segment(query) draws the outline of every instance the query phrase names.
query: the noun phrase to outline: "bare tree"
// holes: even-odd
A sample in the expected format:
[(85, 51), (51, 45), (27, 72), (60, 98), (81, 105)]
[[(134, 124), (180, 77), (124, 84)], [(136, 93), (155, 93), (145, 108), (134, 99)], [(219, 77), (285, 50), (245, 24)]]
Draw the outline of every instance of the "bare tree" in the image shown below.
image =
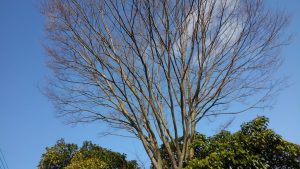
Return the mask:
[[(164, 146), (174, 169), (182, 168), (185, 162), (193, 156), (193, 151), (190, 147), (198, 123), (203, 117), (240, 113), (250, 109), (264, 106), (264, 102), (278, 84), (272, 78), (272, 73), (278, 68), (281, 58), (278, 51), (284, 43), (283, 31), (288, 22), (287, 16), (279, 12), (266, 9), (262, 0), (83, 0), (50, 0), (45, 2), (44, 13), (48, 20), (46, 30), (49, 41), (46, 48), (50, 58), (50, 66), (53, 70), (56, 78), (50, 83), (49, 97), (53, 100), (59, 111), (59, 115), (64, 116), (76, 123), (96, 121), (106, 122), (109, 126), (126, 130), (141, 141), (154, 167), (158, 169), (163, 169), (162, 155), (159, 150), (160, 143)], [(182, 138), (182, 144), (179, 144), (179, 138)], [(231, 105), (236, 105), (233, 110)]]

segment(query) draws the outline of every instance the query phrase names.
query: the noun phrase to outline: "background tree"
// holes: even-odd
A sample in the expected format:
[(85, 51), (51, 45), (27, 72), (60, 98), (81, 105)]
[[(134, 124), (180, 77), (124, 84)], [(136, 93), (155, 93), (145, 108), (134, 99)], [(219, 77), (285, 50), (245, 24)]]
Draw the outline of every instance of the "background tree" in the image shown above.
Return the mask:
[(242, 125), (241, 130), (233, 134), (227, 131), (223, 131), (211, 137), (206, 137), (198, 133), (193, 143), (193, 147), (195, 151), (195, 156), (193, 160), (189, 161), (186, 168), (190, 169), (225, 168), (266, 168), (277, 169), (275, 168), (289, 169), (300, 168), (300, 146), (286, 141), (272, 130), (267, 128), (268, 124), (268, 119), (265, 117), (257, 117), (256, 119)]
[[(272, 80), (272, 74), (278, 67), (281, 60), (278, 51), (283, 44), (283, 31), (287, 23), (287, 17), (282, 12), (265, 9), (263, 0), (119, 0), (88, 0), (84, 1), (74, 0), (46, 0), (44, 12), (47, 18), (46, 32), (50, 41), (46, 48), (50, 58), (50, 65), (56, 77), (50, 84), (48, 96), (53, 100), (59, 111), (59, 115), (67, 117), (72, 122), (81, 122), (102, 121), (113, 127), (126, 130), (141, 141), (154, 167), (159, 169), (163, 166), (162, 155), (158, 146), (163, 143), (173, 169), (182, 168), (184, 162), (193, 157), (194, 153), (190, 146), (193, 141), (197, 123), (205, 117), (226, 114), (240, 113), (250, 109), (262, 107), (279, 83)], [(178, 141), (182, 135), (182, 146)], [(235, 105), (235, 109), (229, 109), (231, 105)]]
[(80, 168), (97, 169), (137, 169), (139, 168), (136, 161), (126, 161), (126, 155), (111, 151), (107, 149), (101, 147), (89, 141), (85, 141), (79, 150), (77, 144), (66, 144), (62, 138), (52, 147), (46, 149), (46, 153), (43, 154), (38, 167), (40, 169), (76, 169)]
[(47, 152), (43, 154), (38, 166), (39, 169), (61, 169), (67, 166), (70, 162), (73, 157), (78, 150), (78, 146), (76, 144), (72, 144), (64, 143), (66, 142), (62, 139), (60, 140), (58, 140), (56, 144), (52, 147), (48, 148), (47, 146), (46, 151)]

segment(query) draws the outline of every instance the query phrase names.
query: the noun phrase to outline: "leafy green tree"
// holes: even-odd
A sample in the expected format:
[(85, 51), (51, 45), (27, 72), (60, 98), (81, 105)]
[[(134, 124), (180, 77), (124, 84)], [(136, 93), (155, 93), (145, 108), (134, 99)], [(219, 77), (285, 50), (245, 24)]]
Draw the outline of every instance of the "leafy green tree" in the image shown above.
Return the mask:
[[(210, 169), (235, 168), (239, 169), (246, 168), (272, 168), (291, 169), (300, 168), (300, 146), (289, 142), (285, 140), (279, 135), (272, 130), (268, 128), (269, 119), (263, 116), (260, 116), (249, 122), (243, 124), (240, 131), (232, 134), (227, 131), (223, 131), (211, 137), (207, 137), (201, 133), (196, 134), (195, 138), (192, 144), (195, 154), (193, 159), (185, 162), (185, 169)], [(164, 156), (164, 164), (166, 169), (171, 167), (169, 160)], [(161, 149), (162, 154), (165, 154), (163, 145)]]
[(241, 126), (241, 130), (233, 134), (227, 131), (222, 131), (218, 134), (214, 136), (206, 138), (204, 135), (198, 134), (193, 144), (194, 149), (196, 154), (194, 159), (188, 162), (187, 169), (204, 168), (275, 168), (292, 168), (290, 169), (300, 168), (300, 146), (286, 141), (272, 130), (268, 128), (269, 119), (263, 116), (261, 116), (249, 122), (245, 123)]
[(54, 146), (49, 148), (47, 146), (46, 151), (47, 152), (43, 154), (38, 166), (39, 169), (61, 169), (67, 166), (70, 162), (73, 157), (77, 151), (78, 150), (78, 146), (76, 144), (72, 144), (66, 143), (65, 142), (63, 139), (59, 139)]
[(41, 160), (38, 167), (40, 169), (79, 169), (77, 168), (84, 169), (138, 169), (138, 165), (137, 165), (136, 161), (126, 161), (126, 155), (111, 151), (107, 149), (101, 147), (89, 141), (85, 141), (79, 150), (77, 144), (66, 144), (63, 139), (57, 142), (57, 144), (50, 148), (46, 148), (46, 153), (42, 155), (42, 159)]

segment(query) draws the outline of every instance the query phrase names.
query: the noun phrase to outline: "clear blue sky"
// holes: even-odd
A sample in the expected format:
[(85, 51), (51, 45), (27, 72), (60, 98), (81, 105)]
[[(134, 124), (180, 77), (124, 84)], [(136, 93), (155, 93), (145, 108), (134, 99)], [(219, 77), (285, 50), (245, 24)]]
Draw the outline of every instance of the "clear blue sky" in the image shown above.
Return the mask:
[[(36, 168), (41, 155), (44, 151), (45, 147), (53, 145), (58, 139), (64, 137), (66, 141), (80, 144), (85, 140), (90, 140), (104, 147), (127, 154), (130, 159), (136, 159), (138, 154), (144, 162), (146, 159), (140, 144), (134, 140), (110, 136), (108, 137), (99, 137), (99, 133), (107, 128), (99, 124), (90, 124), (75, 126), (77, 127), (65, 125), (62, 120), (55, 117), (55, 111), (53, 107), (46, 97), (42, 95), (39, 89), (45, 82), (45, 77), (51, 73), (45, 65), (46, 56), (41, 44), (43, 37), (43, 28), (44, 20), (38, 9), (39, 4), (39, 0), (0, 0), (0, 148), (4, 154), (7, 162), (10, 169), (29, 169)], [(289, 75), (290, 87), (280, 93), (272, 110), (250, 112), (237, 116), (230, 129), (237, 130), (241, 122), (249, 120), (255, 117), (258, 113), (266, 115), (270, 118), (270, 127), (289, 141), (300, 144), (300, 44), (300, 0), (268, 0), (274, 5), (286, 9), (293, 17), (292, 22), (287, 30), (294, 34), (294, 40), (292, 44), (284, 48), (282, 53), (286, 59), (280, 71), (280, 76), (285, 75)], [(217, 119), (213, 124), (206, 122), (202, 123), (205, 128), (200, 130), (212, 135), (220, 124)]]

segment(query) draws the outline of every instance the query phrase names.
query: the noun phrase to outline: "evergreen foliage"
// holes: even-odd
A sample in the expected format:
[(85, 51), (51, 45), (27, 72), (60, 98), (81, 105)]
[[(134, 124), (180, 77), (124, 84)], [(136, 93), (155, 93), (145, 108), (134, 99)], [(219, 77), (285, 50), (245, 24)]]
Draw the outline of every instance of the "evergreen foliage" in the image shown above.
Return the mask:
[(126, 155), (122, 154), (106, 149), (94, 144), (90, 141), (85, 141), (82, 146), (83, 147), (78, 148), (76, 144), (69, 143), (65, 143), (63, 139), (57, 141), (57, 143), (52, 147), (46, 149), (46, 153), (43, 154), (37, 169), (98, 169), (138, 169), (138, 165), (137, 165), (136, 161), (126, 161)]
[(208, 138), (200, 134), (197, 135), (193, 145), (195, 151), (195, 155), (194, 159), (188, 162), (187, 169), (204, 169), (211, 168), (215, 169), (222, 168), (271, 168), (291, 169), (300, 168), (300, 146), (289, 142), (285, 140), (279, 135), (272, 130), (268, 128), (268, 118), (261, 116), (263, 117), (258, 117), (252, 121), (245, 123), (241, 126), (241, 130), (233, 134), (227, 131), (222, 131), (218, 134)]
[[(202, 134), (197, 133), (192, 143), (192, 146), (194, 150), (194, 157), (185, 163), (185, 169), (228, 169), (232, 168), (236, 169), (251, 168), (291, 169), (300, 168), (300, 146), (289, 142), (283, 139), (280, 135), (276, 134), (273, 130), (268, 128), (269, 119), (263, 116), (259, 116), (253, 120), (242, 125), (240, 130), (232, 134), (228, 131), (224, 130), (214, 136), (208, 137)], [(164, 168), (167, 169), (172, 168), (167, 156), (163, 156), (164, 160)], [(162, 154), (165, 154), (165, 149), (162, 144), (161, 149)]]

